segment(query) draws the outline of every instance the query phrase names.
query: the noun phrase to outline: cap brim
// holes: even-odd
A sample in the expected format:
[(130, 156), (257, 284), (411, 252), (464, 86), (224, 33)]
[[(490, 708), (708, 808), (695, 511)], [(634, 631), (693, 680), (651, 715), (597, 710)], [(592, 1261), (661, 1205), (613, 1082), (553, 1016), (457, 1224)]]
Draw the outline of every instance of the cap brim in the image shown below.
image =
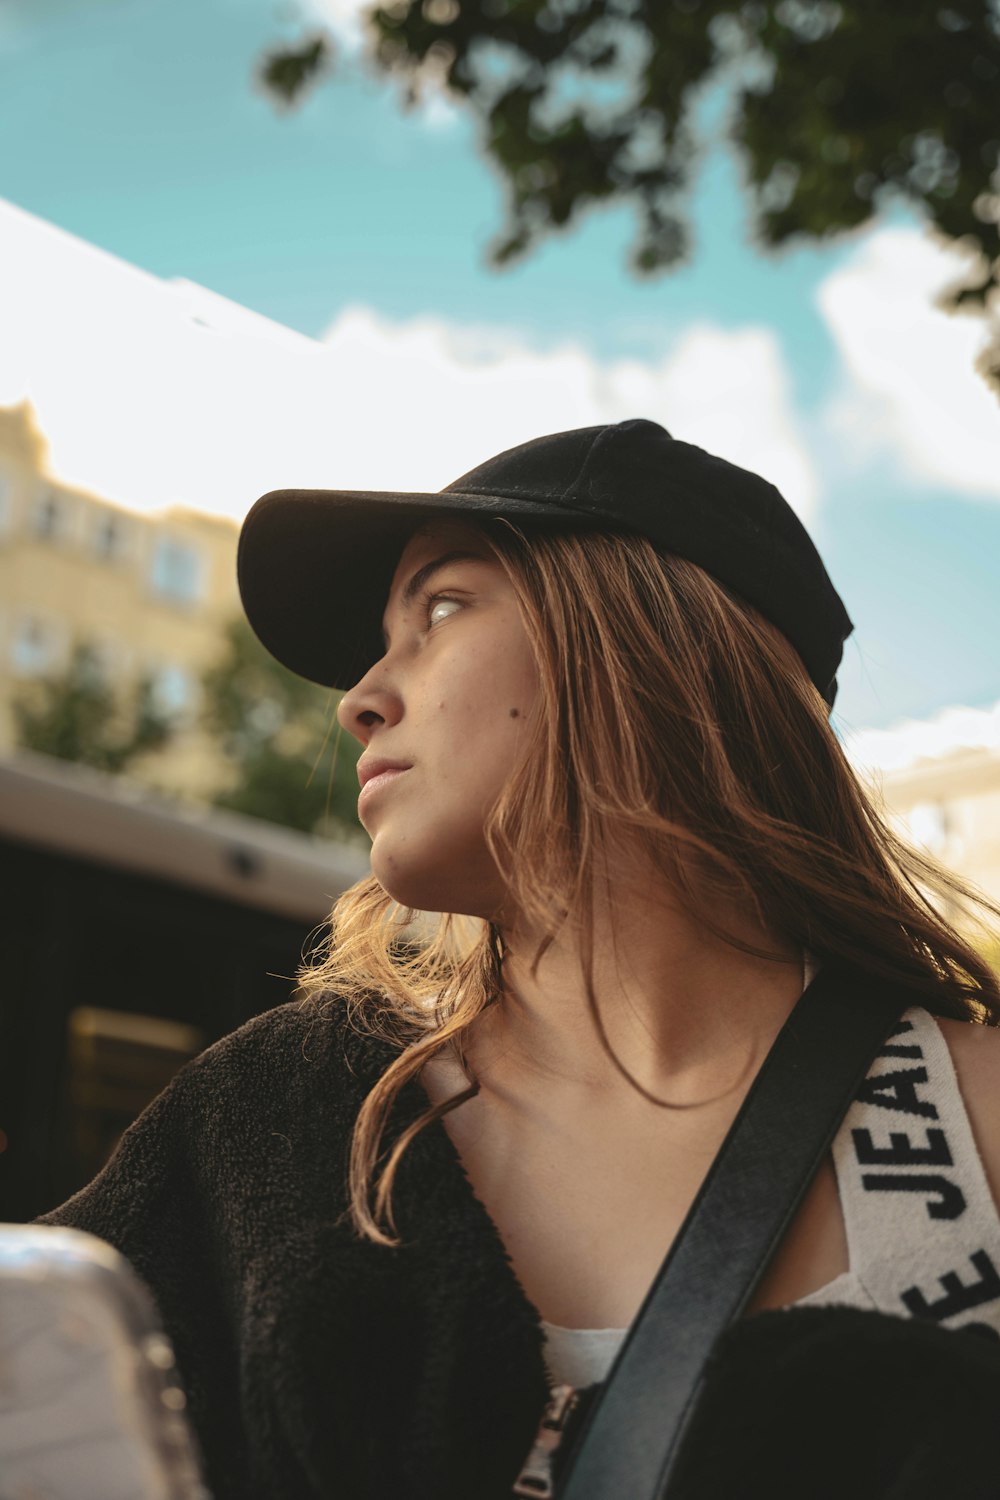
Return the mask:
[(382, 618), (396, 565), (409, 537), (423, 522), (434, 519), (478, 520), (493, 516), (528, 521), (585, 524), (588, 518), (532, 500), (448, 491), (420, 493), (308, 490), (280, 490), (263, 495), (249, 511), (241, 531), (237, 561), (238, 586), (249, 622), (266, 649), (290, 670), (317, 683), (339, 689), (349, 689), (383, 653)]

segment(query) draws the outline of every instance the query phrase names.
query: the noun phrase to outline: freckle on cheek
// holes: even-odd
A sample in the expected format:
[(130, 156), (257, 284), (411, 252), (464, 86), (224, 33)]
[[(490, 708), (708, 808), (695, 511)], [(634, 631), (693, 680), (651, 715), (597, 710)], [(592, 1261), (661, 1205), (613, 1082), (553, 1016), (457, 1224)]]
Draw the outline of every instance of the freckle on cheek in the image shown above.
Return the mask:
[(512, 718), (519, 718), (519, 709), (515, 707), (512, 707), (509, 712), (509, 716)]

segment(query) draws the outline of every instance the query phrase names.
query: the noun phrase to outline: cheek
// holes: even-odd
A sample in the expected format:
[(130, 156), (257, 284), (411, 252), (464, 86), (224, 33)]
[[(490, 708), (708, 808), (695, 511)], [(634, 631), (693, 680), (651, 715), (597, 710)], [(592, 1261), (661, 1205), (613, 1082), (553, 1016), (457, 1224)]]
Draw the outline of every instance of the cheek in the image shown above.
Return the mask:
[(539, 690), (534, 664), (530, 663), (512, 676), (506, 684), (501, 700), (508, 721), (512, 721), (514, 729), (519, 730), (526, 726), (537, 703)]
[(477, 789), (485, 793), (496, 789), (497, 778), (505, 778), (512, 770), (515, 756), (526, 735), (538, 694), (537, 672), (527, 642), (502, 623), (472, 640), (464, 634), (460, 646), (437, 658), (416, 704), (419, 720), (431, 734), (436, 761), (439, 755), (443, 773), (452, 780), (455, 793)]

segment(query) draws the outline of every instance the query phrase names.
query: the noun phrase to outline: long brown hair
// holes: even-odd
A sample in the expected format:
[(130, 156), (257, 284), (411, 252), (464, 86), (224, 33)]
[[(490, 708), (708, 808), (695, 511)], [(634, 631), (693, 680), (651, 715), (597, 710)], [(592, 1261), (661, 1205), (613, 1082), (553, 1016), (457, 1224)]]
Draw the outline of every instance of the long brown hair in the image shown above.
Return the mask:
[[(784, 635), (702, 569), (636, 535), (593, 531), (524, 531), (498, 518), (480, 524), (516, 594), (539, 674), (539, 707), (528, 727), (526, 751), (489, 815), (484, 833), (512, 906), (542, 936), (534, 966), (564, 924), (590, 910), (599, 858), (611, 835), (633, 841), (684, 907), (720, 938), (760, 957), (775, 957), (739, 941), (712, 918), (718, 896), (745, 902), (764, 927), (828, 962), (840, 961), (909, 987), (938, 1015), (998, 1024), (1000, 981), (982, 956), (942, 912), (1000, 919), (1000, 906), (897, 836), (859, 781), (830, 725), (827, 706)], [(359, 1233), (378, 1243), (396, 1243), (390, 1193), (399, 1160), (418, 1131), (475, 1093), (477, 1085), (424, 1112), (383, 1152), (386, 1121), (400, 1090), (438, 1050), (451, 1042), (464, 1063), (463, 1036), (477, 1016), (501, 995), (502, 937), (493, 922), (443, 913), (413, 942), (414, 911), (400, 907), (373, 876), (354, 885), (335, 904), (323, 942), (299, 978), (302, 1005), (346, 1005), (352, 1025), (391, 1043), (397, 1054), (367, 1096), (356, 1119), (349, 1168), (351, 1216)], [(584, 980), (592, 1015), (607, 1046), (593, 990), (593, 951), (588, 922), (579, 921)]]

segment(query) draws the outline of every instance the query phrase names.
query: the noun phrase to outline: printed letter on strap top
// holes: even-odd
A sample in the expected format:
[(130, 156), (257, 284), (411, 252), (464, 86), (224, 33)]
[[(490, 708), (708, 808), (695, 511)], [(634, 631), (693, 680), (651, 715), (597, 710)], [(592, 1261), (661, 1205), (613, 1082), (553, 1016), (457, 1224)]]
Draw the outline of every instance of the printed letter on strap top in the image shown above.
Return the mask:
[(975, 1323), (1000, 1338), (1000, 1221), (971, 1130), (948, 1047), (933, 1017), (921, 1007), (907, 1010), (866, 1077), (835, 1138), (833, 1152), (847, 1236), (850, 1271), (799, 1304), (855, 1304), (902, 1316), (925, 1318), (954, 1328)]

